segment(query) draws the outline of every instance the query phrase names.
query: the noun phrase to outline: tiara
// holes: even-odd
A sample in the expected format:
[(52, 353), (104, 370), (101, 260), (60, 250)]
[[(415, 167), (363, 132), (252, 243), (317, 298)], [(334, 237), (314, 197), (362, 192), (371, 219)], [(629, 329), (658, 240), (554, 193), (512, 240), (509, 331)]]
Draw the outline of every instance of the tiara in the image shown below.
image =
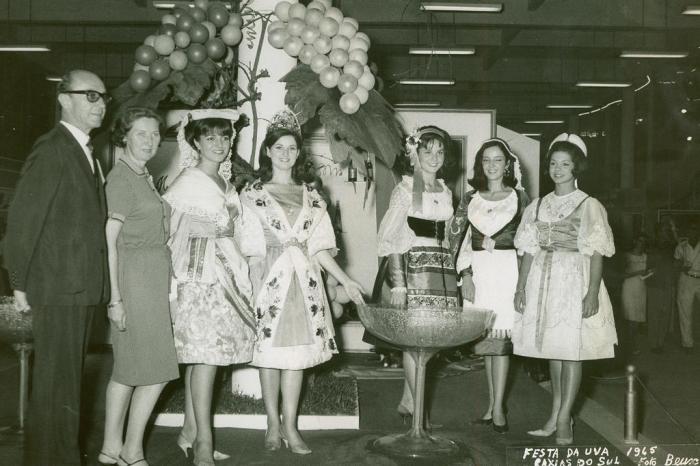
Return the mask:
[(267, 131), (283, 128), (301, 136), (301, 128), (296, 115), (288, 106), (281, 109), (281, 110), (274, 114), (271, 120)]

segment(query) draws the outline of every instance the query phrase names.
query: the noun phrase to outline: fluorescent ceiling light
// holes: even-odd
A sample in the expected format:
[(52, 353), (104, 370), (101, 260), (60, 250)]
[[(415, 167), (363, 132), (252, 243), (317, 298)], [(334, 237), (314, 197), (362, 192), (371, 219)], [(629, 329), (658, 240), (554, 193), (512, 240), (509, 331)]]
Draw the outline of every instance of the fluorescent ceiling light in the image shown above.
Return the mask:
[(441, 102), (401, 102), (393, 104), (394, 107), (437, 107), (441, 106)]
[(592, 105), (572, 104), (551, 104), (546, 106), (546, 108), (553, 109), (587, 109), (592, 108)]
[[(173, 8), (177, 6), (184, 7), (194, 7), (194, 3), (186, 1), (173, 1), (153, 0), (152, 5), (157, 9), (164, 9), (168, 10)], [(230, 2), (222, 2), (230, 11), (231, 7)]]
[(682, 14), (687, 15), (700, 15), (700, 6), (686, 6), (686, 7), (682, 13)]
[(561, 124), (565, 122), (562, 120), (528, 120), (523, 123), (530, 124)]
[(60, 82), (62, 81), (61, 77), (57, 76), (46, 76), (46, 80), (48, 81), (55, 82)]
[(523, 136), (532, 137), (540, 137), (541, 135), (541, 133), (522, 133)]
[(403, 79), (399, 80), (399, 84), (408, 85), (454, 85), (455, 81), (451, 79)]
[(500, 13), (503, 9), (503, 3), (477, 3), (455, 2), (422, 2), (420, 6), (421, 10), (426, 11), (451, 12), (469, 12), (492, 13)]
[(576, 87), (600, 87), (621, 88), (628, 87), (632, 84), (623, 82), (614, 82), (592, 81), (583, 81), (576, 83)]
[(0, 45), (0, 52), (49, 52), (51, 51), (49, 47), (42, 45)]
[(656, 51), (624, 51), (620, 53), (620, 58), (685, 58), (689, 55), (688, 52), (684, 52), (676, 51), (672, 52), (668, 51), (654, 52)]
[(474, 55), (476, 50), (472, 47), (446, 48), (424, 47), (409, 47), (409, 54), (416, 55)]

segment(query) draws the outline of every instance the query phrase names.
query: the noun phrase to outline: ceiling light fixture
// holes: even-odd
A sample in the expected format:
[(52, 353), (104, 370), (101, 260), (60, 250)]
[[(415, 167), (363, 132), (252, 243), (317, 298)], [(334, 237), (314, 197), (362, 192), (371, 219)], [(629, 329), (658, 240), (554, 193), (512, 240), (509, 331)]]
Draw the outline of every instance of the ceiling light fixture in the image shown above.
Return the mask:
[(565, 122), (562, 120), (527, 120), (523, 123), (530, 124), (562, 124)]
[(592, 108), (592, 105), (574, 104), (551, 104), (546, 106), (546, 108), (553, 109), (587, 109)]
[(454, 85), (455, 81), (451, 79), (402, 79), (397, 82), (403, 85)]
[(503, 3), (476, 3), (454, 2), (421, 2), (420, 9), (424, 11), (449, 12), (465, 12), (488, 13), (501, 13), (503, 9)]
[(52, 50), (48, 47), (43, 45), (0, 45), (0, 52), (49, 52)]
[(414, 55), (475, 55), (475, 48), (471, 47), (451, 48), (420, 47), (409, 47), (409, 54)]
[(437, 107), (441, 106), (441, 102), (401, 102), (393, 104), (394, 107)]
[(686, 6), (682, 14), (687, 15), (700, 15), (700, 6), (694, 6), (690, 5), (692, 6)]
[[(186, 1), (171, 1), (157, 0), (153, 0), (152, 3), (153, 7), (157, 9), (163, 9), (167, 10), (177, 7), (175, 6), (184, 7), (194, 7), (194, 3)], [(230, 2), (222, 2), (225, 7), (230, 10), (231, 6)]]
[(541, 135), (541, 133), (522, 133), (523, 136), (532, 137), (540, 137)]
[(650, 59), (659, 58), (663, 59), (676, 58), (686, 58), (689, 54), (688, 52), (678, 51), (658, 51), (660, 52), (652, 51), (624, 51), (620, 53), (620, 58), (652, 58)]
[(52, 82), (61, 82), (62, 80), (62, 78), (58, 76), (46, 76), (45, 80)]
[(632, 83), (622, 82), (614, 82), (592, 81), (582, 81), (576, 83), (576, 87), (590, 87), (613, 88), (620, 88), (629, 87)]

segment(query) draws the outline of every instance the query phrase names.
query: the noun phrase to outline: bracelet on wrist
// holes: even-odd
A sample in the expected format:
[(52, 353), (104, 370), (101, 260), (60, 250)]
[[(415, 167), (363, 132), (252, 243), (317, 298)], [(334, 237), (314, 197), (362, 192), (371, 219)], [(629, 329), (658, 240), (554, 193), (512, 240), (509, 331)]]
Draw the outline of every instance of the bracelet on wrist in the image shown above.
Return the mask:
[(123, 302), (120, 298), (119, 300), (111, 302), (107, 305), (108, 308), (112, 308), (117, 306), (117, 305), (122, 303)]

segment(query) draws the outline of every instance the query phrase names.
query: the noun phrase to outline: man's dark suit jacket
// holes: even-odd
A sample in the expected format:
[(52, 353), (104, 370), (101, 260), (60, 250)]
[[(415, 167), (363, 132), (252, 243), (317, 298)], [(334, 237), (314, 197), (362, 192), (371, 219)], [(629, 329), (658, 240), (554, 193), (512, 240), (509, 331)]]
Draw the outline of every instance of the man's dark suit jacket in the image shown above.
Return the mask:
[(73, 306), (88, 306), (98, 304), (108, 298), (108, 283), (105, 234), (106, 210), (103, 184), (96, 180), (82, 147), (64, 125), (60, 124), (37, 140), (23, 168), (9, 209), (7, 231), (5, 242), (5, 266), (9, 272), (11, 284), (14, 289), (25, 291), (30, 305)]

